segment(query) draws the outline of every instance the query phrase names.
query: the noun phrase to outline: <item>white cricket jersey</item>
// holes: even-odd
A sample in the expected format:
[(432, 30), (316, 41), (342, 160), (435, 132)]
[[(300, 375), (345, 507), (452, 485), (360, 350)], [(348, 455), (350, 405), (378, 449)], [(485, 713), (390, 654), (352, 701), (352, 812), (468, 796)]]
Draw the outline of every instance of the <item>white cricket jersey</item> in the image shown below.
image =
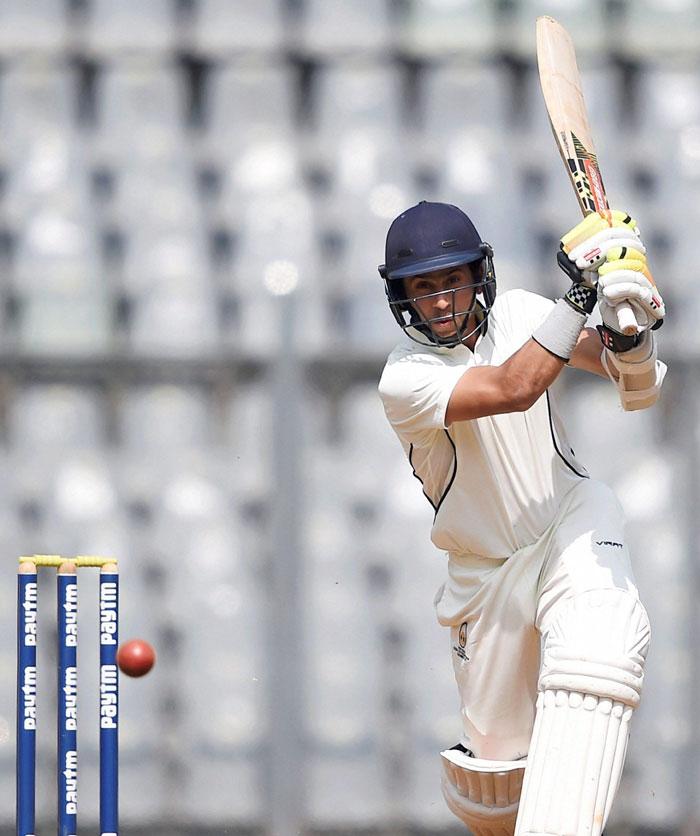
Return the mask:
[(552, 309), (554, 302), (525, 290), (513, 290), (498, 296), (489, 315), (487, 333), (479, 338), (473, 352), (464, 345), (451, 349), (421, 346), (406, 337), (390, 354), (378, 387), (388, 419), (400, 439), (416, 477), (421, 481), (424, 493), (435, 509), (432, 543), (454, 555), (475, 554), (484, 557), (505, 558), (537, 540), (554, 520), (561, 502), (573, 486), (589, 475), (575, 457), (565, 435), (551, 391), (546, 391), (529, 410), (457, 422), (445, 428), (446, 409), (454, 387), (467, 369), (481, 365), (500, 365), (520, 348)]

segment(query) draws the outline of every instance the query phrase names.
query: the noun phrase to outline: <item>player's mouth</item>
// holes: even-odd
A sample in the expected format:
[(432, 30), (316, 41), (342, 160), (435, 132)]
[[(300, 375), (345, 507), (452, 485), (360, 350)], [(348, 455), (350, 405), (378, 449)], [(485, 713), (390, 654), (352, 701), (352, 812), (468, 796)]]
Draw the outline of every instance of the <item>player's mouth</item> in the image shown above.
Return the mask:
[(432, 327), (442, 331), (447, 330), (455, 330), (456, 326), (456, 323), (453, 316), (451, 314), (450, 316), (442, 318), (432, 320), (431, 325)]

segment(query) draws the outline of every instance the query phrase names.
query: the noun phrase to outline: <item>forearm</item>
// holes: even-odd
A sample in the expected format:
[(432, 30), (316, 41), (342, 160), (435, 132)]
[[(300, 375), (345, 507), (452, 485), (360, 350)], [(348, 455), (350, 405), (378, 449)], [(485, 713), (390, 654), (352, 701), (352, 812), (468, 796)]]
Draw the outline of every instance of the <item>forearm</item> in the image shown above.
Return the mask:
[(592, 373), (607, 379), (608, 374), (603, 366), (601, 359), (603, 351), (603, 347), (598, 332), (593, 328), (583, 328), (575, 349), (571, 357), (568, 365), (574, 368)]
[(522, 410), (531, 407), (554, 381), (565, 366), (566, 362), (541, 345), (533, 338), (528, 341), (500, 367), (504, 376), (504, 386), (511, 391), (518, 393), (518, 399)]
[(585, 311), (574, 308), (568, 298), (558, 300), (549, 315), (535, 331), (531, 340), (504, 365), (512, 376), (513, 384), (523, 395), (527, 409), (533, 404), (554, 381), (563, 368), (571, 359), (579, 346), (587, 316)]
[(531, 339), (500, 366), (481, 366), (468, 369), (457, 383), (449, 400), (445, 418), (447, 427), (457, 421), (471, 420), (490, 415), (526, 411), (555, 379), (566, 363)]
[(449, 401), (445, 418), (447, 426), (456, 421), (469, 420), (490, 415), (522, 411), (529, 409), (556, 378), (569, 359), (574, 350), (586, 319), (585, 314), (573, 309), (567, 301), (559, 300), (544, 321), (536, 330), (533, 337), (500, 366), (470, 368), (456, 384)]

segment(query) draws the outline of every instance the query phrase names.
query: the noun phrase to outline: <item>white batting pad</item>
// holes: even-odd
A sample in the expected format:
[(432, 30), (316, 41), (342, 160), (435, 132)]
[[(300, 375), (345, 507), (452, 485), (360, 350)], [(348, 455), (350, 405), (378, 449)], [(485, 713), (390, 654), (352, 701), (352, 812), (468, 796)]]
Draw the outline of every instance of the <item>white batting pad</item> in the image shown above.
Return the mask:
[(629, 721), (634, 709), (620, 702), (583, 693), (560, 690), (545, 690), (539, 694), (536, 717), (523, 789), (521, 806), (516, 828), (516, 836), (544, 836), (551, 833), (560, 836), (600, 836), (608, 816), (621, 777), (627, 745)]
[(466, 824), (474, 836), (513, 836), (526, 761), (495, 761), (471, 757), (458, 750), (441, 751), (443, 767), (442, 792), (450, 811)]

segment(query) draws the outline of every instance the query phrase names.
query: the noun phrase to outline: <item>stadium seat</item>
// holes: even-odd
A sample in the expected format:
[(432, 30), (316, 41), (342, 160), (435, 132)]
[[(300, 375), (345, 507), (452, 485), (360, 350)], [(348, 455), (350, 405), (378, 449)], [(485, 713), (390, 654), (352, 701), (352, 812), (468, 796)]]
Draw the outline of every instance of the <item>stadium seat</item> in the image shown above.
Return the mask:
[(131, 387), (123, 399), (118, 417), (120, 440), (126, 449), (140, 456), (145, 456), (150, 452), (162, 458), (165, 451), (171, 449), (191, 450), (206, 447), (212, 440), (211, 417), (207, 400), (204, 394), (198, 387), (161, 384)]
[(508, 121), (512, 113), (512, 102), (510, 94), (508, 75), (503, 68), (454, 60), (428, 65), (419, 78), (419, 99), (418, 106), (422, 132), (428, 141), (435, 143), (444, 142), (451, 130), (462, 130), (472, 125), (498, 132)]
[(388, 0), (356, 0), (350, 5), (342, 0), (307, 0), (297, 35), (297, 45), (305, 53), (318, 58), (331, 58), (362, 55), (366, 56), (383, 55), (393, 46), (393, 41), (389, 5)]
[(624, 15), (616, 48), (626, 57), (642, 61), (659, 58), (666, 62), (692, 64), (700, 35), (700, 4), (695, 0), (680, 0), (670, 3), (665, 0), (627, 0), (624, 4)]
[[(342, 201), (346, 192), (376, 185), (378, 176), (387, 177), (392, 170), (406, 170), (406, 155), (403, 149), (408, 132), (403, 126), (402, 76), (396, 67), (382, 61), (378, 62), (346, 62), (327, 65), (319, 70), (312, 93), (313, 109), (311, 128), (304, 137), (306, 164), (326, 178), (329, 188), (336, 190), (338, 200)], [(381, 174), (376, 170), (381, 165)]]
[(12, 401), (8, 416), (8, 434), (11, 447), (25, 452), (38, 449), (42, 450), (42, 455), (47, 455), (51, 450), (100, 448), (106, 442), (105, 421), (100, 400), (96, 392), (86, 387), (37, 383), (19, 388)]
[(196, 5), (193, 24), (186, 37), (186, 44), (194, 53), (207, 59), (224, 60), (245, 55), (261, 55), (267, 58), (276, 56), (284, 49), (287, 38), (285, 26), (284, 3), (279, 0), (237, 0), (235, 19), (231, 14), (231, 7), (228, 0), (200, 0)]
[(17, 341), (21, 352), (30, 355), (48, 356), (55, 355), (72, 358), (103, 356), (112, 349), (112, 309), (110, 301), (101, 294), (93, 291), (86, 291), (82, 293), (55, 293), (27, 294), (22, 298)]
[(13, 59), (31, 54), (56, 55), (65, 50), (69, 46), (68, 27), (68, 17), (66, 3), (62, 0), (37, 0), (29, 4), (20, 0), (5, 0), (0, 6), (0, 57)]
[(220, 342), (217, 299), (213, 289), (201, 280), (193, 284), (188, 275), (174, 280), (161, 274), (151, 284), (133, 297), (133, 311), (129, 337), (130, 348), (138, 355), (183, 358), (214, 357)]
[(183, 75), (176, 65), (164, 59), (149, 54), (102, 64), (96, 82), (96, 132), (93, 140), (93, 154), (98, 162), (117, 165), (141, 160), (161, 164), (169, 157), (182, 157), (184, 153), (186, 105), (186, 88)]
[[(142, 218), (144, 225), (128, 231), (122, 278), (122, 290), (131, 298), (157, 287), (160, 282), (186, 283), (194, 290), (202, 287), (206, 293), (209, 267), (207, 247), (207, 241), (202, 230), (193, 225), (185, 226), (187, 207), (182, 217), (177, 218), (177, 224), (169, 228), (150, 227), (151, 217)], [(167, 218), (153, 219), (155, 224), (167, 222)]]
[[(275, 149), (290, 145), (294, 138), (296, 111), (296, 80), (289, 67), (278, 61), (263, 63), (248, 60), (233, 62), (214, 67), (208, 76), (203, 88), (202, 105), (205, 130), (202, 140), (202, 153), (220, 164), (232, 164), (246, 150), (270, 147), (272, 156), (279, 152)], [(261, 169), (265, 161), (262, 150), (258, 156)], [(264, 178), (264, 170), (259, 176)]]
[(604, 0), (534, 0), (521, 0), (511, 5), (511, 16), (505, 31), (512, 32), (512, 38), (506, 37), (506, 45), (509, 51), (530, 62), (534, 59), (536, 45), (535, 24), (537, 17), (541, 15), (549, 15), (558, 20), (572, 35), (578, 56), (589, 54), (597, 55), (605, 48), (616, 45), (611, 35), (614, 30), (611, 22), (608, 18)]
[(14, 164), (22, 161), (28, 151), (38, 144), (39, 148), (55, 145), (58, 141), (69, 142), (75, 127), (77, 103), (77, 75), (63, 58), (49, 59), (44, 56), (33, 56), (12, 63), (5, 67), (0, 78), (0, 124), (4, 139), (0, 158)]
[(197, 189), (196, 174), (188, 158), (179, 156), (156, 162), (134, 161), (119, 167), (115, 172), (113, 196), (103, 210), (106, 222), (121, 230), (126, 238), (129, 251), (131, 241), (144, 239), (142, 243), (148, 248), (148, 240), (151, 236), (157, 241), (165, 235), (182, 236), (186, 239), (203, 234), (204, 220), (203, 207)]
[(150, 0), (145, 4), (136, 0), (121, 0), (116, 4), (110, 0), (90, 0), (85, 26), (81, 32), (81, 44), (84, 50), (102, 59), (106, 59), (133, 54), (165, 54), (176, 46), (176, 6), (173, 0)]
[(399, 30), (399, 46), (411, 55), (427, 59), (442, 59), (452, 56), (463, 56), (473, 60), (492, 55), (497, 43), (497, 18), (494, 4), (488, 0), (411, 0)]

